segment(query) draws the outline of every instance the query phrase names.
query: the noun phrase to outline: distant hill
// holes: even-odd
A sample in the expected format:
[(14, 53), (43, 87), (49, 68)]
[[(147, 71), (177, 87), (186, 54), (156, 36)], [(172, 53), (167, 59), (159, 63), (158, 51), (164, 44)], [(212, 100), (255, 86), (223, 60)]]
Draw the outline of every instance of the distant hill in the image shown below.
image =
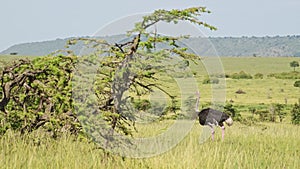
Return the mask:
[[(236, 56), (240, 57), (245, 56), (265, 56), (263, 57), (291, 56), (300, 57), (300, 35), (288, 36), (264, 37), (211, 37), (207, 38), (197, 37), (192, 37), (187, 40), (182, 40), (182, 43), (190, 47), (199, 54), (203, 56)], [(69, 38), (64, 39), (58, 39), (50, 41), (16, 44), (5, 50), (0, 53), (0, 55), (18, 55), (37, 56), (41, 56), (50, 54), (50, 53), (60, 49), (63, 49), (66, 43)], [(114, 35), (116, 36), (101, 37), (109, 42), (117, 42), (128, 38), (124, 35)], [(82, 48), (82, 45), (74, 46), (73, 50), (78, 54)]]

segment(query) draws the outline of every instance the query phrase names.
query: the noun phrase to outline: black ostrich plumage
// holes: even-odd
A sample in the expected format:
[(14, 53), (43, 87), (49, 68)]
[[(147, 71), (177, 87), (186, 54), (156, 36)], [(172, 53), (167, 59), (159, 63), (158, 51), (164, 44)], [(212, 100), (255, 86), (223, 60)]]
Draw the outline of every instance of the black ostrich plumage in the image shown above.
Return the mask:
[(207, 108), (200, 111), (197, 111), (197, 112), (199, 119), (199, 123), (202, 125), (209, 125), (209, 126), (213, 125), (220, 126), (220, 127), (224, 126), (223, 122), (224, 122), (231, 117), (230, 116), (223, 112), (210, 108)]

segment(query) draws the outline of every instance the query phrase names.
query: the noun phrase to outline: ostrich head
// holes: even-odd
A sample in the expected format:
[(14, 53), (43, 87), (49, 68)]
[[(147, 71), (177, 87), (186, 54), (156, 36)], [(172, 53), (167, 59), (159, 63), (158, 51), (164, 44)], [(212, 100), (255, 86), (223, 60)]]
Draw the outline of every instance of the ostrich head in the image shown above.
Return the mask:
[(229, 126), (231, 126), (233, 123), (233, 121), (231, 117), (229, 117), (226, 121), (225, 119), (225, 123)]

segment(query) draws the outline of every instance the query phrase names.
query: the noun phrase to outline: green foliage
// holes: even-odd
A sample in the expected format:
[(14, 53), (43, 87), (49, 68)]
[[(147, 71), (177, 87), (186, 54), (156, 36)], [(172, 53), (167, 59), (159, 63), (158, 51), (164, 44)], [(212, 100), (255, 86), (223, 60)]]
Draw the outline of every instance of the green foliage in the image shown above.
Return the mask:
[(268, 109), (267, 105), (253, 106), (252, 106), (248, 108), (251, 113), (252, 113), (252, 117), (254, 117), (254, 115), (258, 115), (259, 116), (259, 120), (263, 122), (263, 121), (272, 122), (276, 122), (276, 119), (279, 119), (280, 122), (283, 122), (283, 119), (286, 118), (287, 114), (286, 110), (285, 109), (285, 105), (283, 104), (275, 103), (277, 104), (272, 104)]
[[(212, 30), (216, 30), (216, 28), (204, 22), (197, 19), (197, 17), (201, 15), (203, 13), (212, 13), (204, 7), (190, 7), (192, 8), (182, 9), (184, 10), (174, 9), (170, 10), (170, 11), (162, 9), (154, 11), (151, 15), (144, 16), (142, 22), (139, 22), (135, 24), (135, 28), (127, 33), (139, 32), (142, 33), (146, 33), (145, 30), (149, 27), (160, 21), (163, 21), (168, 23), (172, 23), (176, 24), (180, 21), (187, 21), (191, 23), (193, 23), (197, 25), (202, 25), (205, 27), (207, 27)], [(169, 41), (169, 39), (163, 38), (161, 39), (164, 41)]]
[(149, 100), (143, 99), (138, 99), (140, 100), (135, 100), (134, 103), (134, 108), (141, 111), (145, 111), (151, 108), (151, 104)]
[(255, 79), (263, 79), (263, 76), (265, 76), (261, 73), (256, 73), (254, 76)]
[(256, 114), (260, 115), (259, 116), (259, 120), (262, 121), (271, 121), (270, 116), (270, 112), (267, 110), (259, 110), (255, 112), (257, 113)]
[(166, 111), (170, 113), (176, 113), (179, 109), (180, 111), (180, 107), (178, 103), (178, 100), (173, 99), (171, 102), (171, 104), (170, 104), (166, 107)]
[(229, 76), (230, 78), (235, 79), (252, 79), (252, 76), (249, 74), (243, 71), (238, 72), (240, 73), (235, 73)]
[(78, 133), (80, 129), (80, 126), (74, 114), (72, 106), (71, 89), (71, 73), (76, 62), (76, 57), (62, 56), (56, 56), (54, 57), (48, 57), (38, 58), (31, 61), (27, 60), (20, 60), (9, 66), (5, 67), (1, 74), (1, 86), (2, 98), (0, 102), (1, 109), (0, 116), (0, 130), (1, 134), (5, 133), (8, 129), (20, 131), (23, 133), (32, 131), (41, 128), (52, 133), (53, 137), (59, 133), (69, 131), (69, 132)]
[(278, 103), (274, 105), (275, 110), (274, 110), (276, 115), (279, 117), (280, 122), (282, 122), (284, 118), (285, 118), (287, 114), (284, 110), (284, 106), (285, 105), (281, 104)]
[(294, 71), (292, 72), (288, 72), (276, 73), (272, 73), (267, 76), (269, 77), (275, 77), (277, 79), (300, 79), (300, 72)]
[[(94, 90), (97, 97), (96, 101), (99, 108), (96, 113), (91, 113), (94, 111), (86, 111), (92, 107), (84, 106), (83, 104), (75, 105), (76, 110), (83, 116), (85, 111), (89, 113), (88, 118), (80, 117), (86, 120), (85, 127), (89, 132), (98, 131), (97, 124), (102, 125), (98, 123), (99, 119), (105, 119), (106, 127), (112, 129), (106, 133), (100, 133), (99, 137), (108, 138), (104, 135), (109, 135), (116, 131), (127, 135), (131, 135), (134, 128), (137, 113), (136, 110), (144, 111), (150, 109), (150, 103), (144, 100), (134, 101), (132, 106), (132, 101), (139, 97), (145, 97), (155, 90), (159, 90), (168, 96), (170, 101), (164, 112), (171, 112), (175, 113), (179, 109), (175, 94), (177, 91), (171, 91), (161, 84), (168, 86), (164, 77), (168, 77), (168, 72), (183, 71), (190, 66), (190, 61), (195, 62), (199, 60), (199, 56), (188, 52), (186, 47), (182, 47), (176, 43), (179, 40), (188, 38), (188, 36), (183, 36), (177, 37), (158, 35), (149, 31), (149, 28), (159, 22), (176, 23), (180, 21), (186, 21), (215, 30), (215, 28), (197, 19), (197, 17), (204, 13), (211, 13), (205, 8), (199, 7), (180, 10), (156, 10), (151, 14), (144, 16), (141, 22), (135, 23), (135, 27), (127, 32), (129, 37), (127, 41), (109, 44), (108, 41), (91, 38), (81, 38), (70, 41), (69, 45), (73, 45), (82, 42), (93, 51), (92, 55), (84, 58), (82, 62), (83, 69), (77, 74), (79, 75), (74, 87), (80, 90), (80, 94), (75, 96), (77, 100), (89, 100), (90, 105), (96, 104), (92, 99), (84, 95), (84, 89), (80, 89), (80, 81), (88, 81), (89, 77), (88, 75), (89, 66), (85, 66), (91, 62), (92, 58), (96, 58), (95, 63), (101, 63), (96, 67), (97, 71)], [(162, 44), (167, 47), (158, 50), (154, 47)]]
[(294, 87), (299, 87), (300, 89), (300, 80), (296, 81), (295, 80)]
[(251, 112), (252, 116), (253, 117), (257, 110), (257, 108), (253, 106), (249, 107), (248, 106), (248, 110)]
[(291, 117), (292, 124), (300, 125), (300, 100), (299, 103), (294, 104), (293, 109), (292, 107), (291, 113), (292, 119)]
[(295, 68), (298, 67), (299, 67), (299, 62), (297, 61), (293, 61), (291, 62), (290, 63), (290, 67), (294, 67), (293, 68), (295, 72)]
[(226, 103), (226, 105), (224, 107), (224, 112), (229, 114), (232, 118), (233, 120), (237, 121), (241, 121), (242, 117), (241, 119), (241, 115), (234, 106), (230, 103)]

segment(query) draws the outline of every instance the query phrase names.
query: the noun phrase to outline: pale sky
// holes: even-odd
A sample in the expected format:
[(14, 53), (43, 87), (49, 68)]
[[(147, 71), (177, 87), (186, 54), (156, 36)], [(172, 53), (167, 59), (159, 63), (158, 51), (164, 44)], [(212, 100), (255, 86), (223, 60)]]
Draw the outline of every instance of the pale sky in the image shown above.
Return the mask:
[(203, 33), (208, 36), (223, 36), (269, 36), (300, 35), (300, 0), (167, 0), (110, 0), (106, 1), (102, 0), (0, 0), (0, 52), (12, 45), (20, 43), (49, 40), (53, 40), (57, 38), (64, 38), (78, 36), (88, 36), (92, 35), (103, 26), (108, 24), (123, 17), (142, 13), (151, 12), (156, 9), (160, 9), (185, 8), (195, 6), (206, 6), (212, 13), (203, 17), (203, 20), (217, 27), (218, 30), (212, 32), (200, 27)]

